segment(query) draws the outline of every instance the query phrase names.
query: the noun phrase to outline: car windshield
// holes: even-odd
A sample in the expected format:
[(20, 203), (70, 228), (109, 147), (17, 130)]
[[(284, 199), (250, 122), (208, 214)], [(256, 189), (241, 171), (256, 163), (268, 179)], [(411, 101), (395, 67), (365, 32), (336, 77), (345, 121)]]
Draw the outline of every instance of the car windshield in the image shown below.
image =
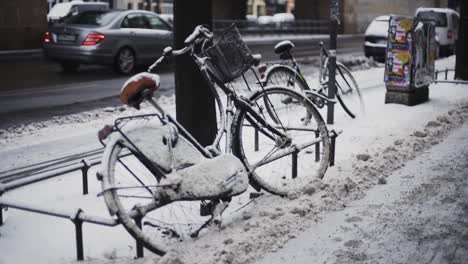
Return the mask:
[(418, 17), (422, 18), (431, 19), (435, 20), (436, 26), (437, 27), (446, 27), (447, 25), (447, 16), (445, 13), (430, 11), (424, 11), (418, 13)]
[(374, 20), (369, 26), (367, 30), (366, 31), (366, 35), (383, 36), (387, 36), (388, 32), (389, 25), (389, 21), (387, 20)]
[(71, 24), (94, 25), (99, 26), (107, 25), (111, 21), (121, 12), (115, 12), (95, 11), (87, 11), (89, 12), (84, 12), (79, 14), (75, 16), (73, 16), (66, 20), (65, 23), (70, 24)]

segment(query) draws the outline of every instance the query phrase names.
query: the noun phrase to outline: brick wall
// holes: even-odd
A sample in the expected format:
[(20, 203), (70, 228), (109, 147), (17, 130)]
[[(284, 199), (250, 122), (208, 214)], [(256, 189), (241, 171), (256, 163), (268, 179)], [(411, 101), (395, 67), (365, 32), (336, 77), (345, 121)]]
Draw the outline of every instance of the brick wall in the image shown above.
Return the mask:
[(47, 0), (0, 0), (0, 50), (25, 49), (29, 49), (40, 48), (43, 34), (47, 29), (47, 22), (46, 18), (47, 12)]

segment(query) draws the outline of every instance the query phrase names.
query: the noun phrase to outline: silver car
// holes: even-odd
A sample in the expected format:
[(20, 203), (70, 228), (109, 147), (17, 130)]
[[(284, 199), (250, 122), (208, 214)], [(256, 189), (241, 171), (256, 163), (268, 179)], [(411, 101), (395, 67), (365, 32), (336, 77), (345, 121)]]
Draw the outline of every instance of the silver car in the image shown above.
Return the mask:
[(65, 71), (74, 71), (82, 64), (92, 64), (113, 65), (116, 71), (122, 74), (129, 74), (133, 72), (135, 66), (149, 64), (159, 57), (164, 47), (172, 44), (172, 26), (153, 12), (141, 10), (111, 11), (90, 11), (79, 14), (68, 19), (63, 23), (52, 26), (44, 35), (43, 47), (47, 57), (60, 63)]

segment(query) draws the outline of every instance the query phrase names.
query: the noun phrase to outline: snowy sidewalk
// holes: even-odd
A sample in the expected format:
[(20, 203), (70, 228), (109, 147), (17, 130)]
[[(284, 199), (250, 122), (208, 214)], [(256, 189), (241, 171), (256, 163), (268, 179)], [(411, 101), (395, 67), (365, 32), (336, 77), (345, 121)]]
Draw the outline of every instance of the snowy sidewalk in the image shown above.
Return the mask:
[(468, 123), (461, 128), (455, 131), (442, 143), (432, 148), (426, 153), (411, 161), (388, 177), (388, 185), (381, 185), (371, 190), (364, 199), (354, 201), (341, 211), (331, 213), (297, 237), (286, 244), (281, 250), (267, 255), (256, 264), (276, 264), (293, 263), (297, 264), (322, 263), (465, 263), (468, 259), (468, 233), (466, 229), (468, 222)]
[[(336, 113), (336, 127), (345, 131), (338, 137), (336, 166), (329, 168), (324, 179), (310, 184), (303, 193), (292, 194), (287, 199), (266, 194), (238, 212), (225, 216), (222, 231), (215, 228), (197, 238), (180, 244), (173, 253), (161, 259), (146, 251), (146, 263), (194, 263), (201, 264), (224, 263), (253, 263), (269, 252), (280, 250), (292, 238), (302, 236), (305, 231), (323, 221), (349, 205), (352, 201), (382, 189), (378, 184), (388, 182), (396, 187), (395, 204), (400, 194), (394, 171), (443, 140), (450, 131), (462, 125), (468, 118), (468, 85), (454, 85), (446, 84), (430, 85), (430, 101), (414, 107), (384, 103), (383, 67), (353, 72), (362, 89), (366, 106), (366, 115), (351, 120), (338, 106)], [(71, 222), (9, 209), (6, 224), (0, 228), (0, 263), (71, 263), (75, 258), (74, 231)], [(37, 162), (44, 157), (51, 158), (50, 145), (55, 146), (54, 150), (59, 153), (72, 149), (83, 142), (96, 142), (96, 131), (115, 117), (135, 113), (132, 109), (121, 112), (117, 108), (106, 116), (96, 112), (85, 113), (75, 117), (66, 115), (66, 120), (52, 121), (5, 131), (1, 140), (0, 165), (9, 166), (16, 162)], [(12, 198), (54, 208), (82, 208), (85, 212), (108, 217), (108, 212), (102, 199), (96, 197), (101, 187), (94, 177), (90, 177), (90, 195), (82, 196), (80, 192), (81, 172), (75, 172), (65, 177), (50, 180), (8, 193)], [(127, 263), (135, 256), (134, 241), (123, 228), (104, 228), (86, 224), (84, 228), (85, 258), (93, 263)], [(367, 254), (370, 260), (374, 253), (364, 251), (368, 245), (385, 253), (385, 248), (368, 243), (365, 236), (361, 237), (349, 231), (349, 235), (335, 234), (331, 239), (338, 236), (343, 240), (335, 242), (335, 250), (348, 241), (362, 241), (348, 243), (351, 252)], [(323, 223), (335, 223), (337, 227), (342, 223), (369, 227), (369, 232), (377, 232), (381, 226), (373, 223), (387, 215), (364, 215), (357, 206), (356, 213), (336, 222), (328, 221)], [(427, 165), (435, 162), (411, 163), (418, 170), (429, 170)], [(438, 62), (440, 67), (454, 64), (454, 57)], [(161, 98), (166, 106), (173, 107), (174, 98)], [(356, 158), (359, 153), (369, 155), (369, 161), (361, 161)], [(347, 219), (355, 216), (361, 218), (360, 222), (354, 222), (346, 223)], [(89, 173), (94, 176), (98, 167), (92, 167)], [(233, 209), (243, 205), (235, 202), (231, 203)], [(462, 157), (455, 157), (453, 161), (460, 161)], [(343, 251), (343, 257), (350, 257)], [(441, 169), (449, 172), (449, 167)], [(294, 263), (286, 260), (281, 263)], [(401, 208), (410, 208), (409, 204)]]

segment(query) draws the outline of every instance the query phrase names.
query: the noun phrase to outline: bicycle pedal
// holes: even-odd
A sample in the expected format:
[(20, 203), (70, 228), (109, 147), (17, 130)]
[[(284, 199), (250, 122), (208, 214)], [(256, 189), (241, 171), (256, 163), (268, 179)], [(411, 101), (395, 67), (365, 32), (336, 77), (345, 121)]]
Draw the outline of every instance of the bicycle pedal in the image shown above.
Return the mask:
[(249, 198), (251, 199), (255, 199), (265, 194), (262, 192), (252, 192), (249, 194)]
[(210, 202), (206, 203), (200, 203), (200, 216), (207, 216), (211, 215), (214, 209), (215, 205), (213, 202)]

